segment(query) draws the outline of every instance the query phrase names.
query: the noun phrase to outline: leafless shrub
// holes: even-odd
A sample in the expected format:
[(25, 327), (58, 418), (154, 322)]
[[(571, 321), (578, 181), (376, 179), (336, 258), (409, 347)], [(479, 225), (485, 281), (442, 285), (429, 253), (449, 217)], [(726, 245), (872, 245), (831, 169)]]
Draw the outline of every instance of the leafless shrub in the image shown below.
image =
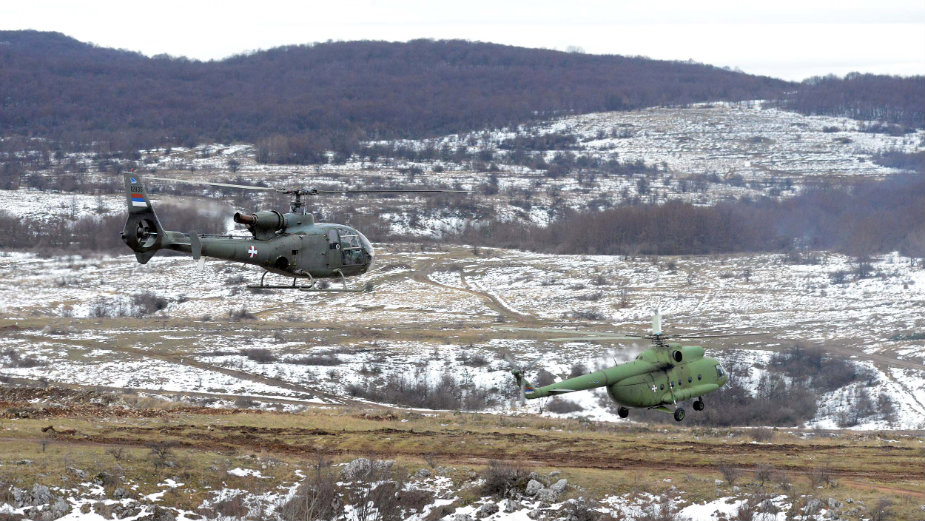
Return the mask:
[(813, 489), (820, 487), (835, 486), (837, 482), (832, 472), (826, 465), (822, 467), (818, 467), (811, 469), (808, 473), (810, 484)]
[(754, 474), (754, 478), (756, 482), (758, 482), (759, 486), (764, 486), (766, 482), (770, 481), (774, 478), (775, 472), (774, 467), (768, 464), (759, 464), (755, 466)]
[(760, 442), (768, 442), (773, 439), (774, 435), (774, 430), (769, 428), (755, 428), (748, 431), (748, 435), (755, 441)]
[(576, 300), (583, 301), (599, 301), (605, 294), (601, 291), (597, 291), (590, 293), (586, 294), (582, 294), (575, 297)]
[(335, 355), (331, 353), (325, 353), (327, 354), (307, 355), (287, 360), (286, 362), (292, 364), (314, 366), (336, 366), (340, 365), (344, 362)]
[(564, 399), (558, 399), (552, 400), (545, 407), (547, 411), (560, 414), (582, 411), (584, 408), (580, 405), (572, 401)]
[(234, 286), (239, 285), (245, 282), (245, 278), (242, 274), (239, 274), (228, 277), (224, 280), (224, 284)]
[(894, 514), (892, 509), (893, 501), (889, 498), (884, 497), (879, 499), (875, 505), (870, 509), (871, 521), (888, 521), (894, 518)]
[(392, 461), (381, 461), (370, 458), (358, 461), (366, 461), (366, 466), (360, 466), (348, 477), (349, 481), (345, 487), (347, 500), (354, 506), (353, 517), (359, 521), (403, 521), (413, 514), (422, 512), (425, 506), (433, 501), (433, 495), (425, 491), (410, 489), (406, 490), (404, 481), (407, 474), (404, 468), (396, 467)]
[(769, 364), (774, 368), (782, 370), (788, 376), (796, 380), (810, 383), (812, 387), (824, 392), (829, 392), (840, 388), (859, 380), (872, 378), (868, 372), (851, 362), (840, 357), (829, 356), (822, 347), (805, 347), (801, 345), (796, 345), (788, 350), (773, 354)]
[(424, 508), (434, 502), (434, 493), (429, 491), (414, 489), (400, 490), (397, 495), (398, 505), (402, 512), (409, 513), (418, 513), (423, 512)]
[(757, 513), (756, 504), (750, 499), (742, 503), (737, 509), (731, 521), (753, 521)]
[(250, 397), (246, 396), (238, 396), (234, 402), (235, 407), (239, 409), (248, 409), (256, 406), (256, 402)]
[(878, 412), (870, 395), (866, 388), (860, 387), (855, 387), (851, 401), (853, 406), (847, 410), (843, 410), (838, 414), (837, 421), (839, 427), (851, 427), (859, 424), (862, 418), (868, 417)]
[(577, 310), (566, 314), (567, 318), (575, 319), (580, 320), (597, 321), (601, 321), (606, 318), (603, 314), (598, 311), (591, 309), (586, 310)]
[(228, 318), (232, 321), (251, 320), (256, 319), (256, 316), (249, 312), (246, 307), (242, 305), (240, 308), (236, 309), (229, 310), (228, 314)]
[(248, 359), (261, 364), (272, 363), (276, 361), (277, 359), (276, 355), (270, 350), (263, 348), (248, 348), (241, 350), (241, 354), (245, 355)]
[(830, 273), (829, 276), (830, 281), (832, 284), (841, 285), (845, 284), (848, 280), (849, 271), (843, 270), (837, 270)]
[(2, 355), (8, 357), (10, 360), (8, 366), (18, 368), (30, 368), (39, 367), (47, 365), (46, 361), (38, 359), (32, 356), (20, 357), (19, 353), (15, 349), (9, 348), (2, 352)]
[(729, 486), (734, 486), (736, 482), (742, 473), (741, 469), (731, 464), (727, 463), (721, 463), (718, 465), (718, 469)]
[(99, 297), (91, 303), (88, 310), (89, 317), (94, 318), (112, 318), (125, 317), (130, 315), (130, 308), (121, 302), (117, 301), (108, 300), (102, 297)]
[(677, 510), (673, 505), (669, 496), (662, 496), (659, 502), (650, 504), (646, 509), (644, 509), (640, 516), (636, 517), (636, 521), (676, 521), (680, 520)]
[(620, 296), (619, 307), (624, 308), (629, 307), (630, 303), (628, 290), (625, 288), (620, 288)]
[(351, 396), (360, 397), (383, 403), (389, 403), (421, 408), (448, 410), (481, 410), (498, 403), (498, 393), (494, 390), (476, 387), (473, 383), (458, 381), (452, 374), (444, 374), (439, 381), (431, 382), (423, 375), (393, 375), (384, 380), (367, 381), (349, 385), (346, 390)]
[(117, 461), (122, 461), (125, 457), (125, 452), (124, 447), (120, 446), (111, 447), (106, 449), (106, 453), (110, 455)]
[(139, 317), (159, 311), (167, 307), (168, 303), (167, 299), (148, 291), (132, 295), (133, 315)]
[(818, 252), (805, 252), (793, 249), (785, 253), (784, 262), (790, 264), (794, 264), (817, 265), (821, 263), (821, 259)]
[(287, 521), (309, 521), (333, 519), (340, 518), (343, 508), (337, 486), (338, 478), (330, 467), (330, 463), (324, 460), (318, 460), (313, 466), (310, 473), (300, 485), (292, 498), (280, 510), (281, 517)]
[(242, 354), (240, 351), (224, 350), (219, 349), (215, 349), (207, 352), (199, 353), (199, 356), (204, 356), (208, 357), (215, 356), (236, 356)]
[(489, 365), (490, 361), (481, 353), (473, 353), (463, 352), (456, 358), (462, 363), (467, 366), (474, 367), (484, 367)]
[(583, 375), (588, 373), (588, 369), (586, 365), (581, 362), (577, 362), (571, 366), (570, 371), (568, 377), (572, 378)]
[(431, 469), (436, 468), (436, 464), (437, 462), (436, 455), (432, 452), (430, 452), (424, 455), (424, 457), (425, 462), (426, 462)]
[(608, 514), (605, 514), (596, 509), (600, 506), (591, 500), (587, 500), (583, 498), (579, 498), (576, 500), (567, 501), (560, 511), (565, 514), (565, 518), (571, 521), (615, 521), (615, 518)]
[(218, 517), (229, 519), (245, 519), (250, 512), (244, 501), (244, 493), (239, 493), (215, 503), (212, 507), (213, 512)]
[(544, 369), (540, 368), (537, 373), (537, 378), (533, 381), (533, 385), (542, 387), (554, 383), (556, 379), (555, 375)]
[(172, 465), (171, 459), (172, 457), (172, 444), (164, 442), (156, 442), (148, 445), (149, 450), (150, 448), (149, 457), (150, 461), (156, 472), (165, 467)]
[(507, 497), (511, 495), (515, 492), (522, 492), (526, 489), (526, 485), (529, 480), (529, 472), (519, 467), (515, 467), (508, 463), (495, 460), (491, 460), (483, 473), (484, 483), (481, 491), (483, 495), (491, 496), (501, 498)]

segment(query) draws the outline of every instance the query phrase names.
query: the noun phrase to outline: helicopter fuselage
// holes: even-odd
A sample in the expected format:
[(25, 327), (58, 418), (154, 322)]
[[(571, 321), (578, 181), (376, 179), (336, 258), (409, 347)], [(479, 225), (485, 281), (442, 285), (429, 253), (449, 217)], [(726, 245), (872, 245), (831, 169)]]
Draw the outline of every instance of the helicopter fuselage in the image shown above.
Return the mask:
[(134, 252), (138, 261), (144, 264), (159, 250), (166, 249), (189, 254), (197, 259), (203, 256), (259, 266), (270, 272), (286, 276), (312, 278), (339, 277), (343, 278), (365, 273), (373, 263), (374, 249), (362, 233), (348, 226), (330, 223), (315, 223), (311, 214), (289, 212), (263, 211), (248, 215), (235, 213), (234, 220), (246, 226), (251, 233), (251, 237), (215, 236), (164, 230), (159, 221), (137, 174), (125, 174), (125, 181), (128, 218), (121, 235), (122, 239)]
[[(617, 365), (588, 374), (571, 378), (535, 389), (529, 382), (525, 384), (524, 397), (528, 399), (547, 397), (604, 386), (610, 398), (622, 406), (642, 408), (659, 408), (696, 398), (717, 390), (728, 382), (728, 375), (717, 360), (704, 357), (703, 347), (660, 343), (655, 347), (644, 351), (633, 361)], [(515, 377), (522, 378), (519, 374), (515, 372)]]
[[(285, 221), (292, 224), (259, 239), (255, 237), (199, 236), (200, 254), (204, 256), (259, 266), (273, 273), (291, 277), (307, 277), (318, 278), (361, 275), (369, 269), (373, 262), (374, 251), (368, 240), (359, 231), (344, 225), (328, 223), (314, 223), (310, 215), (292, 214), (283, 214)], [(193, 254), (193, 247), (189, 235), (177, 232), (167, 232), (169, 249)]]

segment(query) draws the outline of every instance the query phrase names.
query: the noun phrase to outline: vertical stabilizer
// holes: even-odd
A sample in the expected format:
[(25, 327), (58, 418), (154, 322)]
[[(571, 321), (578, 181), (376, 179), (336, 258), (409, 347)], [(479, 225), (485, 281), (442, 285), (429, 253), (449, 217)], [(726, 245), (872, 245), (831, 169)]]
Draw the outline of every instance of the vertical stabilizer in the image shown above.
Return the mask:
[(121, 235), (123, 240), (135, 253), (138, 262), (144, 264), (162, 247), (165, 233), (153, 209), (142, 184), (140, 176), (133, 171), (124, 175), (128, 215), (126, 223)]

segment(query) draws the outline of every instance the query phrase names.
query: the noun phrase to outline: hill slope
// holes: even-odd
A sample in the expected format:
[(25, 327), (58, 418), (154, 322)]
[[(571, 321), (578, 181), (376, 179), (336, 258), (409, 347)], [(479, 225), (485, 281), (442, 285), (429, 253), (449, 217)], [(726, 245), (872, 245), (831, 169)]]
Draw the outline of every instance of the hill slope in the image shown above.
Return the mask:
[(0, 90), (3, 94), (0, 126), (5, 134), (38, 135), (82, 143), (115, 139), (118, 148), (217, 141), (258, 141), (273, 136), (300, 137), (280, 159), (297, 161), (305, 150), (331, 149), (347, 153), (357, 138), (408, 137), (511, 124), (557, 114), (627, 109), (664, 104), (683, 104), (697, 101), (773, 98), (793, 84), (704, 65), (614, 56), (587, 55), (463, 41), (350, 42), (284, 47), (216, 62), (202, 62), (168, 58), (149, 58), (136, 53), (95, 47), (54, 32), (0, 31)]

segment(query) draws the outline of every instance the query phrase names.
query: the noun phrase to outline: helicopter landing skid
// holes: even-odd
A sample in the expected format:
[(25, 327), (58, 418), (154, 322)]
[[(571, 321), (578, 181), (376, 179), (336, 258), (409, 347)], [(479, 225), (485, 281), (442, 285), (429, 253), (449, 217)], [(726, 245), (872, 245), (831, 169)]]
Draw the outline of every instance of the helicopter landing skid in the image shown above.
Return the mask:
[(366, 291), (362, 288), (352, 288), (348, 287), (346, 278), (342, 272), (339, 270), (334, 270), (340, 277), (343, 287), (341, 288), (315, 288), (315, 282), (313, 279), (311, 285), (302, 289), (302, 291), (315, 292), (335, 292), (358, 293)]
[(335, 292), (333, 293), (344, 292), (357, 293), (365, 291), (363, 288), (349, 288), (345, 277), (341, 271), (337, 270), (343, 284), (344, 288), (320, 288), (316, 287), (316, 281), (310, 274), (305, 273), (309, 279), (309, 284), (305, 284), (301, 285), (297, 284), (298, 279), (295, 276), (291, 285), (274, 285), (265, 283), (265, 277), (269, 272), (265, 270), (260, 279), (260, 283), (255, 285), (246, 285), (247, 289), (253, 290), (274, 289), (296, 290), (310, 292)]

